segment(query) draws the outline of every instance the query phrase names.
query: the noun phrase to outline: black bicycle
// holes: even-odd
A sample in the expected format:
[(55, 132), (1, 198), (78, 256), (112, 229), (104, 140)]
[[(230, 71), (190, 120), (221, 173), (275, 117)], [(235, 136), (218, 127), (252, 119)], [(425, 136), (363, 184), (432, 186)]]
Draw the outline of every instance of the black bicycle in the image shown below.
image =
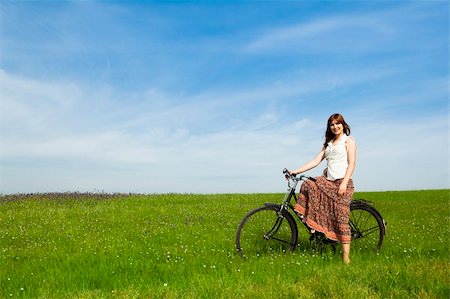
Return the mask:
[[(297, 201), (296, 188), (300, 181), (315, 180), (314, 178), (302, 175), (298, 177), (291, 175), (285, 168), (283, 171), (288, 183), (288, 188), (282, 204), (270, 203), (266, 203), (262, 206), (256, 208), (247, 213), (238, 226), (236, 237), (236, 248), (241, 257), (247, 257), (256, 256), (273, 252), (281, 252), (292, 251), (297, 247), (298, 241), (298, 228), (296, 218), (304, 225), (308, 232), (310, 231), (307, 225), (300, 220), (291, 203), (291, 200)], [(350, 216), (349, 221), (352, 239), (351, 243), (352, 251), (369, 250), (376, 252), (380, 251), (386, 231), (386, 223), (379, 212), (375, 208), (372, 203), (362, 199), (354, 199), (350, 206)], [(331, 244), (335, 251), (336, 242), (326, 239), (323, 234), (319, 233), (310, 234), (309, 240), (313, 244), (319, 243), (322, 245)]]

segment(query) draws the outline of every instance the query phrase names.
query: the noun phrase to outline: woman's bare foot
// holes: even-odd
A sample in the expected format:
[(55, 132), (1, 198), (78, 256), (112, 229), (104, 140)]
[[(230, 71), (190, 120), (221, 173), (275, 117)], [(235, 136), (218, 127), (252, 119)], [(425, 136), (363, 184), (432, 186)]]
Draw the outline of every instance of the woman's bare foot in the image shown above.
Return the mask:
[(343, 244), (342, 247), (343, 251), (342, 256), (343, 263), (346, 265), (349, 265), (350, 263), (350, 256), (349, 258), (350, 250), (350, 245), (349, 243), (347, 244)]
[(343, 262), (345, 265), (349, 265), (350, 263), (350, 259), (347, 257), (343, 257)]

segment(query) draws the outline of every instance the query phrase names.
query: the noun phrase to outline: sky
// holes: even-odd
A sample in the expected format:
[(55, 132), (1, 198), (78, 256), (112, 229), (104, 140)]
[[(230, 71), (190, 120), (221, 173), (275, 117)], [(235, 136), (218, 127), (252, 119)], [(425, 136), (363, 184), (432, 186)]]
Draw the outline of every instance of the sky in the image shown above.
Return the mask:
[[(357, 145), (357, 167), (353, 176), (356, 191), (408, 190), (449, 188), (449, 1), (307, 1), (0, 1), (0, 194), (47, 192), (201, 193), (278, 193), (287, 190), (281, 170), (298, 168), (316, 156), (322, 147), (328, 116), (341, 112), (349, 126)], [(326, 166), (325, 162), (306, 174), (319, 176)]]

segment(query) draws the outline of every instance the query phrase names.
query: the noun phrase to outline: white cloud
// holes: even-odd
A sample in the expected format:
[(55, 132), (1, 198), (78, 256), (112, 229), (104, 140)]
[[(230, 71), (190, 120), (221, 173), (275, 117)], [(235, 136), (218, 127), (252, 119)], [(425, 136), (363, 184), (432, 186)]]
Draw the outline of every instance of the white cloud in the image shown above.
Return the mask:
[[(146, 100), (123, 106), (112, 91), (90, 95), (90, 91), (72, 84), (56, 83), (52, 84), (11, 76), (3, 72), (1, 84), (8, 83), (8, 88), (2, 90), (1, 103), (8, 105), (8, 121), (1, 120), (0, 133), (4, 142), (1, 147), (2, 173), (1, 192), (61, 191), (74, 190), (84, 191), (103, 190), (110, 192), (278, 192), (284, 191), (284, 182), (281, 176), (282, 167), (295, 168), (308, 161), (320, 150), (326, 120), (306, 118), (300, 114), (290, 122), (283, 121), (276, 105), (283, 105), (283, 101), (257, 113), (247, 114), (238, 123), (234, 122), (201, 130), (193, 129), (198, 124), (209, 125), (211, 114), (223, 120), (231, 112), (235, 112), (240, 99), (258, 101), (262, 95), (276, 97), (285, 92), (275, 88), (254, 91), (232, 92), (218, 97), (214, 93), (186, 98), (178, 105), (179, 96), (156, 90), (145, 93)], [(448, 123), (441, 117), (408, 124), (403, 121), (393, 122), (380, 118), (376, 123), (364, 121), (364, 113), (380, 111), (385, 104), (381, 102), (363, 111), (360, 105), (345, 110), (358, 143), (358, 165), (355, 180), (361, 190), (444, 188), (448, 182), (448, 169), (441, 166), (448, 154)], [(84, 116), (88, 102), (93, 107), (100, 110), (104, 123), (92, 119), (99, 111), (92, 111)], [(75, 90), (68, 100), (64, 99), (65, 90)], [(320, 166), (310, 174), (318, 175), (324, 166)], [(29, 90), (35, 90), (33, 98), (29, 98)], [(319, 84), (309, 90), (314, 93)], [(17, 102), (20, 108), (12, 109)], [(236, 100), (227, 102), (227, 98)]]
[(386, 120), (374, 123), (358, 123), (358, 167), (356, 175), (362, 189), (367, 190), (398, 190), (444, 188), (449, 188), (448, 148), (449, 133), (446, 121), (447, 116), (443, 114), (427, 118), (423, 118), (419, 121), (403, 122), (398, 122), (391, 120)]

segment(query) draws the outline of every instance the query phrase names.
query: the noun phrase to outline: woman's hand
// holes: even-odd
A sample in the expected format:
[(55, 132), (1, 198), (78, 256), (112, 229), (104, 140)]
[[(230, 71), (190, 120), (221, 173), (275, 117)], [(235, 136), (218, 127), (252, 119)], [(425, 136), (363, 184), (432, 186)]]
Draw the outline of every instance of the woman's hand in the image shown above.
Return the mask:
[(285, 179), (287, 180), (291, 177), (289, 176), (294, 176), (295, 178), (296, 174), (295, 171), (287, 171), (286, 175), (285, 173)]
[(338, 194), (342, 196), (344, 196), (346, 192), (347, 188), (347, 182), (343, 181), (342, 181), (339, 187)]

